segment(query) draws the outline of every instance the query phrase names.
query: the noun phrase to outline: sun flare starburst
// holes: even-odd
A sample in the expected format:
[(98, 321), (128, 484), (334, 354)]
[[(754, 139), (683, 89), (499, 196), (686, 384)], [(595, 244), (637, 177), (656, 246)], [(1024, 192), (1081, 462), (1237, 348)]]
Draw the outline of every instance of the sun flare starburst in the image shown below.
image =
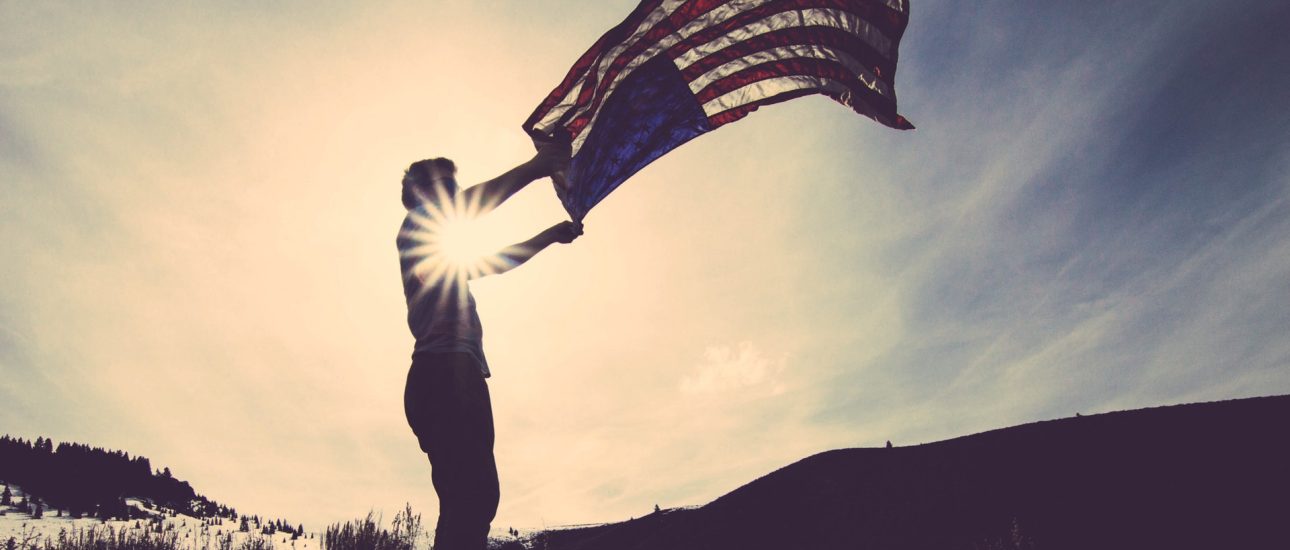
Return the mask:
[(417, 245), (403, 252), (416, 258), (415, 271), (425, 281), (452, 279), (461, 282), (497, 271), (505, 266), (506, 260), (497, 253), (499, 247), (478, 217), (488, 209), (477, 201), (465, 200), (462, 194), (450, 195), (441, 191), (434, 196), (420, 196), (422, 207), (410, 213), (415, 226), (406, 233), (412, 239)]

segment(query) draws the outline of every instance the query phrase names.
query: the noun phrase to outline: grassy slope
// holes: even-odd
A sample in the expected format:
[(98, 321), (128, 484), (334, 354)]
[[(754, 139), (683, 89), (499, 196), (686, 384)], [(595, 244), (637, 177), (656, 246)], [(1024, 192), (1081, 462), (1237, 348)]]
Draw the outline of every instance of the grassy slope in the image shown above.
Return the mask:
[(624, 523), (542, 534), (548, 550), (874, 548), (1169, 548), (1290, 547), (1290, 494), (1290, 396), (1154, 408), (1040, 422), (912, 447), (837, 450), (816, 455), (769, 474), (701, 508), (660, 513)]

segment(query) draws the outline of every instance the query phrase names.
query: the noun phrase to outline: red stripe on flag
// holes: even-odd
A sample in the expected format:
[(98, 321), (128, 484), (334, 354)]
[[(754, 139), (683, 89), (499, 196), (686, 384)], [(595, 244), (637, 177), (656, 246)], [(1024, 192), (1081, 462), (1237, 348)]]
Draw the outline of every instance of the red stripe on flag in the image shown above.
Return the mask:
[[(815, 89), (802, 89), (790, 91), (753, 101), (716, 114), (709, 117), (709, 123), (713, 129), (740, 119), (762, 106), (778, 103), (813, 94), (820, 94), (831, 98), (840, 103), (847, 103), (840, 95), (825, 90)], [(863, 114), (886, 126), (896, 129), (907, 130), (916, 128), (901, 115), (878, 112), (863, 100), (852, 96), (850, 100), (852, 109), (858, 113)], [(867, 88), (860, 87), (872, 96), (878, 95)], [(857, 92), (853, 88), (852, 95)]]
[(590, 122), (591, 118), (587, 116), (579, 117), (563, 126), (567, 129), (569, 135), (572, 137), (578, 136)]
[[(901, 128), (894, 98), (885, 96), (867, 87), (846, 67), (834, 61), (808, 58), (796, 58), (752, 66), (716, 81), (696, 94), (696, 98), (701, 105), (725, 94), (753, 83), (777, 77), (808, 76), (832, 80), (847, 87), (851, 94), (849, 102), (838, 96), (825, 90), (811, 89), (814, 93), (821, 93), (850, 106), (858, 112), (869, 116), (890, 127)], [(769, 103), (766, 99), (782, 97), (795, 91), (787, 91), (754, 100), (752, 104), (760, 105)]]
[(579, 106), (588, 105), (580, 116), (571, 120), (566, 117), (561, 120), (570, 131), (570, 135), (576, 136), (590, 121), (607, 95), (614, 80), (627, 65), (642, 53), (693, 20), (722, 5), (728, 0), (694, 0), (680, 7), (648, 31), (638, 40), (613, 60), (602, 81), (596, 82), (594, 73), (590, 78), (590, 86), (584, 86), (579, 95), (577, 102)]
[(602, 35), (575, 63), (568, 72), (563, 80), (544, 100), (525, 122), (523, 127), (530, 129), (549, 113), (549, 111), (563, 99), (580, 79), (584, 78), (588, 69), (606, 50), (619, 43), (644, 20), (648, 14), (661, 5), (662, 0), (643, 0), (622, 22)]
[(735, 90), (756, 82), (777, 77), (801, 75), (819, 77), (838, 81), (844, 83), (855, 80), (855, 74), (836, 61), (810, 58), (791, 58), (751, 66), (714, 82), (695, 94), (698, 102), (702, 104)]
[(836, 9), (851, 13), (868, 22), (894, 42), (898, 41), (907, 23), (907, 14), (890, 9), (884, 2), (871, 0), (785, 0), (766, 4), (739, 14), (731, 19), (723, 21), (696, 34), (669, 48), (668, 55), (675, 59), (697, 46), (705, 44), (741, 27), (782, 12), (816, 8)]
[(895, 63), (883, 57), (861, 38), (844, 30), (833, 27), (791, 27), (765, 33), (737, 43), (713, 53), (686, 67), (681, 73), (687, 81), (692, 81), (718, 66), (757, 52), (787, 45), (816, 45), (832, 47), (850, 54), (890, 86), (895, 72)]
[(714, 129), (725, 124), (739, 120), (761, 106), (777, 103), (808, 95), (820, 93), (817, 89), (803, 89), (786, 92), (778, 95), (765, 98), (733, 108), (709, 117), (710, 126)]

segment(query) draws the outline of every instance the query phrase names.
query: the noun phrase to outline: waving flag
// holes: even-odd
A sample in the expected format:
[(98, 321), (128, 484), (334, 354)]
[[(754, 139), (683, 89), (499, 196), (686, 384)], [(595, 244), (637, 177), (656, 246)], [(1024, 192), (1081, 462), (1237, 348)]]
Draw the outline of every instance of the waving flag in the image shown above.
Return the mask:
[(523, 125), (537, 143), (554, 139), (570, 142), (573, 155), (566, 176), (568, 188), (560, 197), (573, 219), (581, 219), (596, 204), (642, 167), (690, 139), (743, 117), (759, 107), (810, 94), (823, 94), (891, 128), (912, 129), (912, 125), (897, 113), (894, 83), (898, 45), (908, 21), (908, 0), (645, 0), (621, 23), (607, 32), (577, 61), (567, 75)]

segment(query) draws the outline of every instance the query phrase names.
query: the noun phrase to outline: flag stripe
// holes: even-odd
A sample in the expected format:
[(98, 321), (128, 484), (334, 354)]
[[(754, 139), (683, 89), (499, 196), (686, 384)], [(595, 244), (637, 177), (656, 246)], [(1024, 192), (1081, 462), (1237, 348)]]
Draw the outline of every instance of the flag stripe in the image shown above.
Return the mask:
[[(709, 122), (713, 128), (738, 120), (761, 106), (785, 101), (796, 98), (819, 93), (823, 93), (835, 99), (847, 93), (848, 89), (844, 84), (821, 78), (801, 76), (797, 77), (781, 77), (748, 85), (757, 86), (766, 83), (784, 91), (769, 96), (747, 93), (742, 90), (736, 90), (703, 105), (704, 111), (710, 113)], [(761, 98), (753, 100), (747, 99), (755, 95)]]
[(568, 127), (571, 135), (575, 136), (575, 146), (597, 110), (618, 83), (637, 67), (691, 35), (701, 31), (714, 19), (718, 20), (735, 16), (739, 13), (757, 7), (753, 2), (731, 2), (720, 0), (696, 0), (671, 12), (667, 17), (657, 21), (654, 27), (619, 53), (598, 82), (592, 81), (589, 86), (584, 86), (578, 98), (579, 108), (565, 113), (560, 122)]
[[(890, 49), (887, 45), (898, 41), (906, 23), (906, 15), (869, 2), (860, 2), (844, 0), (792, 0), (794, 1), (768, 3), (743, 13), (739, 17), (719, 22), (689, 38), (686, 42), (672, 47), (668, 52), (671, 57), (678, 59), (685, 58), (690, 48), (716, 40), (756, 21), (765, 20), (795, 10), (827, 9), (835, 11), (850, 12), (853, 16), (870, 23), (879, 36), (875, 38), (875, 42), (882, 45), (879, 49), (885, 54)], [(784, 22), (785, 18), (770, 20)], [(683, 68), (687, 63), (678, 63)]]
[(640, 3), (625, 20), (600, 37), (587, 52), (583, 54), (567, 74), (564, 80), (553, 90), (524, 125), (549, 134), (552, 126), (565, 113), (578, 104), (577, 99), (588, 80), (596, 78), (592, 70), (593, 64), (597, 67), (603, 63), (607, 45), (610, 52), (622, 50), (635, 37), (682, 4), (683, 0), (672, 0), (666, 3), (662, 0), (645, 0)]
[(799, 75), (819, 77), (844, 82), (850, 81), (853, 76), (846, 66), (833, 60), (808, 58), (788, 58), (745, 67), (713, 82), (695, 93), (696, 101), (704, 103), (754, 82), (778, 77)]
[(779, 61), (794, 59), (816, 59), (836, 61), (843, 66), (866, 86), (883, 95), (890, 96), (893, 92), (888, 84), (874, 75), (859, 61), (847, 53), (824, 46), (808, 45), (792, 45), (783, 47), (760, 50), (722, 65), (690, 81), (690, 88), (697, 93), (707, 88), (712, 84), (748, 67)]
[(593, 100), (603, 96), (603, 92), (621, 77), (625, 77), (633, 69), (649, 59), (640, 55), (642, 51), (656, 43), (657, 37), (650, 36), (661, 26), (665, 26), (681, 13), (691, 10), (694, 6), (693, 2), (688, 3), (682, 0), (671, 0), (662, 4), (646, 17), (629, 37), (603, 55), (597, 62), (593, 71), (589, 72), (584, 85), (576, 97), (576, 108), (562, 114), (560, 122), (567, 125), (574, 117), (588, 109)]
[[(687, 78), (692, 80), (722, 64), (760, 50), (795, 44), (815, 44), (827, 46), (846, 52), (866, 67), (877, 68), (877, 73), (889, 79), (894, 76), (895, 62), (857, 32), (863, 29), (863, 21), (850, 14), (834, 10), (812, 11), (811, 13), (785, 20), (768, 18), (697, 47), (676, 58), (676, 64)], [(890, 49), (884, 38), (883, 49)]]
[(869, 88), (849, 86), (844, 82), (822, 77), (796, 75), (774, 77), (756, 81), (709, 101), (703, 105), (703, 110), (708, 113), (711, 127), (715, 128), (742, 118), (759, 107), (817, 93), (827, 96), (878, 122), (895, 129), (914, 129), (913, 125), (901, 116), (883, 107), (876, 108), (872, 103), (882, 103), (881, 96), (874, 96)]

